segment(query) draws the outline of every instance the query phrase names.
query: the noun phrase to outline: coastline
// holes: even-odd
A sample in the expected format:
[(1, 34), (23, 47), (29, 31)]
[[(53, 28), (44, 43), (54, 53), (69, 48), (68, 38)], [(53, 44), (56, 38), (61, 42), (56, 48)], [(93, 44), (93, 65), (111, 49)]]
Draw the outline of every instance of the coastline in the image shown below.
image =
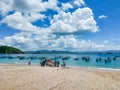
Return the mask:
[(67, 66), (70, 68), (82, 69), (86, 69), (90, 70), (88, 69), (92, 70), (96, 70), (109, 71), (119, 71), (120, 73), (120, 69), (116, 68), (107, 68), (95, 67), (83, 67), (71, 66)]
[[(78, 69), (84, 69), (93, 70), (97, 70), (110, 71), (118, 71), (119, 73), (120, 69), (116, 68), (108, 68), (96, 67), (92, 67), (82, 66), (84, 67), (80, 66), (68, 66), (65, 68)], [(22, 64), (16, 63), (18, 64), (14, 63), (16, 64), (12, 64), (0, 63), (0, 66), (5, 66), (3, 65), (8, 66), (17, 66), (30, 67), (37, 67), (37, 66), (40, 67), (42, 67), (36, 64), (33, 64), (30, 66), (26, 63), (27, 64)], [(60, 67), (56, 67), (58, 68), (62, 68), (61, 65)], [(56, 68), (55, 66), (54, 68)]]
[[(118, 71), (119, 73), (120, 69), (118, 68), (108, 68), (96, 67), (92, 67), (82, 66), (84, 67), (80, 66), (67, 66), (67, 68), (80, 69), (86, 69), (90, 70), (88, 69), (93, 70), (97, 70), (110, 71)], [(2, 65), (10, 66), (14, 65), (12, 66), (21, 66), (32, 67), (38, 67), (36, 66), (40, 67), (42, 67), (37, 64), (33, 64), (30, 66), (26, 63), (27, 64), (20, 64), (18, 63), (12, 64), (0, 63), (0, 67), (1, 65), (4, 66)], [(61, 66), (58, 68), (63, 68)]]

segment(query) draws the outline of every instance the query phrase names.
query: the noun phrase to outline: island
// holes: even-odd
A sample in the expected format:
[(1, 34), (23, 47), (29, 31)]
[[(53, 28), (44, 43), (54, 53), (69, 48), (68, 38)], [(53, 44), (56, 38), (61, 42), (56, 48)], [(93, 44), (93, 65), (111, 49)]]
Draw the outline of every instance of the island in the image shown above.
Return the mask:
[(21, 50), (17, 48), (10, 46), (0, 46), (0, 54), (23, 54), (25, 53)]

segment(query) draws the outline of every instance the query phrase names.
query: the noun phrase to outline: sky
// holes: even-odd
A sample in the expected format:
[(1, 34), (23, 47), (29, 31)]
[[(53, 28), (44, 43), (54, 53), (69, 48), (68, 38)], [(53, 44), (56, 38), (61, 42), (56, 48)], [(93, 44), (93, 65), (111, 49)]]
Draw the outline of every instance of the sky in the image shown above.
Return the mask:
[(0, 0), (0, 45), (4, 45), (13, 46), (25, 51), (33, 50), (31, 51), (40, 50), (51, 50), (72, 51), (96, 51), (115, 50), (120, 50), (120, 34), (119, 36), (120, 30), (120, 5), (119, 7), (120, 0), (114, 1), (116, 0)]

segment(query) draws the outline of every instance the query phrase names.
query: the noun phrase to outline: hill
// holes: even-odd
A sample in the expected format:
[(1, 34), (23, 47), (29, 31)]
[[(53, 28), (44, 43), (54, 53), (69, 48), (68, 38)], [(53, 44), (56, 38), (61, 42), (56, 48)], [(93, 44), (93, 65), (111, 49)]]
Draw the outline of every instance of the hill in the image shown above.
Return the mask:
[(73, 54), (73, 52), (67, 51), (61, 51), (51, 50), (53, 51), (45, 50), (38, 50), (36, 51), (27, 51), (24, 53), (31, 54)]
[(75, 52), (67, 51), (63, 51), (51, 50), (53, 51), (45, 50), (38, 50), (36, 51), (25, 51), (25, 54), (120, 54), (120, 51), (119, 50), (115, 50), (103, 51), (87, 51)]
[(63, 51), (51, 50), (53, 51), (45, 50), (38, 50), (36, 51), (25, 51), (25, 54), (81, 54), (78, 52), (73, 52), (67, 51)]
[(0, 54), (23, 54), (24, 52), (14, 47), (8, 46), (0, 46)]

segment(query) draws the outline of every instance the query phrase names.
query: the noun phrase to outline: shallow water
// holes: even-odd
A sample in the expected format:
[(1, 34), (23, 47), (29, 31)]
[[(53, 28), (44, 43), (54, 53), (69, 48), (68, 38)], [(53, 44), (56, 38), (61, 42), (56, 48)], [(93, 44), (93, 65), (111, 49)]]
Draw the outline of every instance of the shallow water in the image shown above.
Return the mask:
[[(103, 68), (107, 68), (120, 69), (120, 55), (118, 54), (0, 54), (0, 63), (9, 64), (23, 64), (27, 65), (29, 63), (27, 62), (31, 60), (32, 65), (39, 65), (41, 61), (42, 56), (43, 57), (46, 57), (46, 59), (53, 59), (53, 61), (58, 60), (60, 63), (61, 65), (63, 62), (63, 60), (61, 60), (65, 57), (67, 57), (68, 59), (65, 58), (64, 62), (65, 61), (67, 65), (67, 66), (71, 66), (84, 67), (88, 67)], [(82, 57), (88, 57), (91, 59), (88, 61), (82, 60)], [(110, 60), (109, 62), (105, 62), (105, 58), (106, 60), (109, 56)], [(101, 61), (96, 62), (97, 57), (98, 58), (101, 58)], [(25, 58), (21, 60), (18, 57), (18, 56), (23, 57)], [(113, 60), (113, 56), (114, 58), (116, 55), (116, 60)], [(9, 58), (12, 57), (14, 58)], [(74, 59), (77, 58), (76, 60)], [(30, 58), (31, 57), (33, 58)]]

